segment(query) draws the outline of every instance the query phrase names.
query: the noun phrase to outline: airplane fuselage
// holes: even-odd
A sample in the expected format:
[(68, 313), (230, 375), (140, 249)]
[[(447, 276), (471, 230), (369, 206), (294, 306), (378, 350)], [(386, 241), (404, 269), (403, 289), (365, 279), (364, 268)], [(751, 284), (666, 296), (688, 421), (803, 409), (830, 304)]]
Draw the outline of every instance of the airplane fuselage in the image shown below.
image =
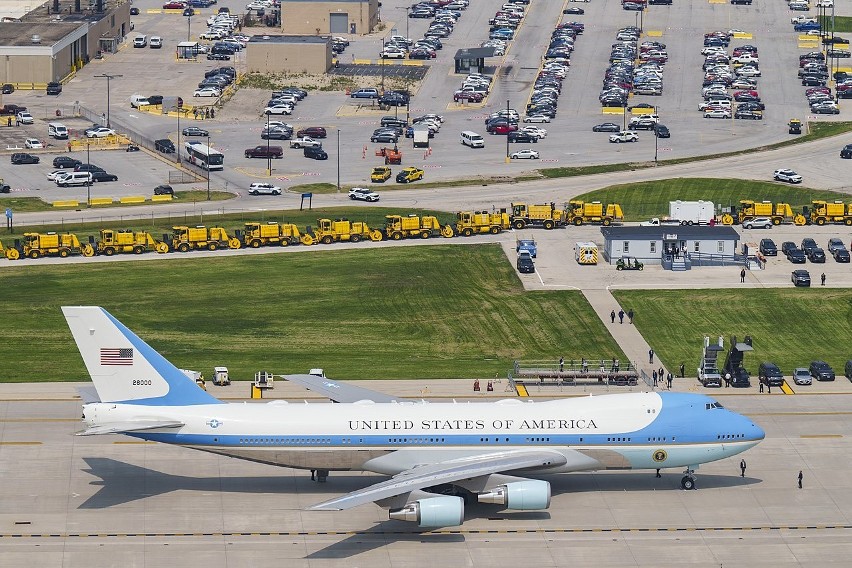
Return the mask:
[(391, 403), (309, 404), (284, 402), (213, 404), (175, 407), (117, 403), (95, 403), (84, 406), (85, 421), (89, 426), (142, 419), (181, 421), (185, 426), (134, 432), (127, 435), (259, 462), (295, 468), (337, 470), (363, 470), (392, 475), (424, 463), (490, 452), (500, 452), (520, 448), (544, 448), (556, 452), (580, 452), (589, 458), (588, 462), (538, 469), (550, 473), (599, 469), (635, 469), (683, 467), (723, 459), (749, 449), (763, 438), (763, 431), (746, 417), (730, 412), (705, 395), (650, 392), (584, 397), (532, 403), (514, 399), (495, 402), (450, 403)]

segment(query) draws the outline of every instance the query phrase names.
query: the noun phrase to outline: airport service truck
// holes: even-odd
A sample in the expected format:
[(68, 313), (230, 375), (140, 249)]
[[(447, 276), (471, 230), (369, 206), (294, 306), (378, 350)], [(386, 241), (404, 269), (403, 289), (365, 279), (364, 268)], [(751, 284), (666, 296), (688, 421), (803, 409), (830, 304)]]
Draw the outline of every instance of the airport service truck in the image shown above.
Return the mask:
[(413, 128), (413, 147), (418, 148), (429, 148), (429, 130), (428, 126), (419, 124), (415, 124), (412, 128)]

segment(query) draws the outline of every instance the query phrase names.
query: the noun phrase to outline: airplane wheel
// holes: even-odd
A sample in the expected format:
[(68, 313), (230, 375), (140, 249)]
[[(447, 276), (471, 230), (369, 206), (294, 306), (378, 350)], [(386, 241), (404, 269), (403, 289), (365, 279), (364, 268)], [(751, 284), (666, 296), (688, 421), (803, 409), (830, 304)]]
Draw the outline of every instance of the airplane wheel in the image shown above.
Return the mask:
[(688, 476), (684, 476), (681, 481), (682, 489), (687, 490), (691, 490), (695, 489), (695, 482), (694, 478)]

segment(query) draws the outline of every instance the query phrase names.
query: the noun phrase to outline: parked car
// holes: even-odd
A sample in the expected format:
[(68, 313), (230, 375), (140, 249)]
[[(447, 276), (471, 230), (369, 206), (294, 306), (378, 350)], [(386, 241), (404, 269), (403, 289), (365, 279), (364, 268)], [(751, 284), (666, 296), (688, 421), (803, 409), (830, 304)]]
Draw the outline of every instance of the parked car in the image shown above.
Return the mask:
[(525, 149), (512, 153), (510, 156), (511, 159), (539, 159), (539, 152), (531, 149)]
[(780, 169), (774, 171), (773, 178), (774, 180), (779, 181), (795, 184), (801, 183), (803, 180), (802, 176), (798, 174), (794, 171), (790, 169)]
[(397, 174), (396, 179), (397, 183), (408, 183), (419, 180), (422, 180), (425, 172), (421, 169), (413, 167), (406, 167)]
[(118, 176), (114, 174), (110, 174), (106, 172), (101, 170), (102, 171), (94, 171), (88, 172), (91, 174), (91, 178), (93, 182), (101, 182), (118, 181)]
[(155, 141), (155, 149), (163, 153), (175, 153), (176, 149), (174, 144), (171, 140), (167, 139), (160, 139)]
[(13, 153), (11, 156), (11, 163), (16, 165), (21, 164), (38, 164), (40, 160), (38, 156), (34, 156), (30, 154), (26, 153)]
[(592, 127), (592, 132), (621, 132), (621, 126), (617, 124), (613, 123), (602, 123)]
[(781, 386), (784, 382), (784, 376), (778, 367), (778, 366), (773, 363), (764, 361), (760, 364), (758, 372), (759, 381), (765, 385), (774, 386)]
[(806, 368), (796, 368), (793, 372), (793, 380), (796, 385), (812, 385), (812, 378), (808, 369)]
[(516, 264), (517, 269), (521, 273), (535, 273), (535, 267), (534, 262), (529, 252), (525, 251), (520, 251), (517, 257)]
[(81, 161), (67, 156), (58, 156), (52, 160), (53, 167), (62, 169), (67, 168), (73, 169), (78, 166), (82, 163)]
[(354, 187), (349, 191), (348, 195), (351, 200), (360, 200), (368, 202), (376, 202), (380, 200), (379, 194), (367, 188)]
[(155, 187), (153, 191), (155, 195), (174, 195), (174, 191), (171, 185), (164, 184), (163, 185), (159, 185)]
[(266, 195), (281, 195), (281, 188), (270, 183), (264, 182), (255, 182), (250, 185), (248, 192), (251, 196)]
[(773, 224), (771, 219), (764, 217), (758, 217), (744, 221), (742, 225), (744, 229), (768, 229), (772, 228)]
[(617, 133), (610, 135), (609, 140), (610, 143), (634, 142), (638, 141), (638, 133), (631, 131), (621, 131)]
[(835, 381), (835, 372), (825, 361), (817, 360), (816, 361), (812, 361), (809, 367), (809, 374), (818, 381)]
[(378, 90), (374, 88), (362, 88), (355, 91), (352, 91), (350, 95), (351, 98), (372, 98), (377, 99), (379, 96)]
[(795, 287), (810, 287), (811, 283), (810, 275), (807, 270), (800, 269), (798, 270), (794, 270), (791, 274), (791, 280)]
[(205, 137), (209, 136), (209, 131), (200, 128), (195, 126), (190, 126), (182, 129), (182, 135), (188, 137), (192, 136), (193, 137)]
[(772, 239), (769, 238), (765, 238), (760, 240), (759, 247), (760, 253), (766, 256), (777, 256), (778, 253), (776, 245)]

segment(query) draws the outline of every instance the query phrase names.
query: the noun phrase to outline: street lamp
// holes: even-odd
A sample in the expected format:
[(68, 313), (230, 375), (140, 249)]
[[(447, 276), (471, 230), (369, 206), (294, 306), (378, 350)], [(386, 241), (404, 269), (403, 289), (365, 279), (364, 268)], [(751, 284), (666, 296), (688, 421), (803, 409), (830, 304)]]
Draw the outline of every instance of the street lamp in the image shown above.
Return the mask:
[(96, 78), (103, 78), (107, 79), (107, 111), (106, 118), (107, 120), (106, 124), (107, 128), (111, 128), (110, 121), (110, 80), (115, 78), (124, 77), (120, 74), (109, 74), (105, 73), (103, 74), (93, 76)]
[(210, 190), (210, 172), (209, 155), (212, 149), (210, 142), (210, 135), (208, 130), (206, 138), (207, 138), (208, 155), (208, 159), (207, 174), (206, 173), (207, 181), (207, 201), (211, 201)]
[(186, 16), (188, 28), (187, 29), (187, 41), (189, 42), (191, 37), (190, 33), (191, 23), (191, 13)]
[[(89, 176), (86, 183), (87, 189), (87, 208), (91, 207), (91, 185), (92, 175), (90, 170), (89, 172)], [(88, 143), (86, 144), (87, 150), (87, 165), (90, 165), (90, 140), (87, 135), (86, 142)]]
[(385, 42), (383, 37), (382, 39), (382, 49), (380, 54), (381, 62), (381, 94), (384, 95), (384, 78), (385, 72), (384, 68), (385, 60), (384, 52), (385, 48)]
[(337, 129), (337, 191), (339, 194), (341, 190), (340, 173), (340, 129)]
[[(509, 137), (509, 133), (507, 130), (506, 137), (506, 163), (510, 163), (510, 152)], [(509, 119), (510, 115), (510, 101), (511, 100), (507, 99), (507, 105), (506, 109), (507, 109), (506, 119), (508, 124), (510, 123)]]
[(181, 107), (176, 103), (174, 107), (176, 111), (177, 121), (177, 144), (175, 154), (176, 152), (176, 160), (179, 165), (181, 161), (180, 154), (180, 139), (181, 135), (180, 122)]
[(270, 114), (268, 111), (266, 114), (267, 120), (267, 124), (266, 128), (267, 134), (267, 158), (268, 164), (267, 171), (267, 175), (271, 178), (271, 170), (272, 172), (271, 164), (270, 141), (270, 137), (269, 133), (270, 127)]
[[(657, 166), (658, 160), (658, 146), (659, 134), (657, 130), (657, 126), (659, 125), (659, 116), (654, 128), (655, 140), (655, 149), (654, 160), (655, 166)], [(654, 114), (658, 116), (658, 107), (654, 106)]]

